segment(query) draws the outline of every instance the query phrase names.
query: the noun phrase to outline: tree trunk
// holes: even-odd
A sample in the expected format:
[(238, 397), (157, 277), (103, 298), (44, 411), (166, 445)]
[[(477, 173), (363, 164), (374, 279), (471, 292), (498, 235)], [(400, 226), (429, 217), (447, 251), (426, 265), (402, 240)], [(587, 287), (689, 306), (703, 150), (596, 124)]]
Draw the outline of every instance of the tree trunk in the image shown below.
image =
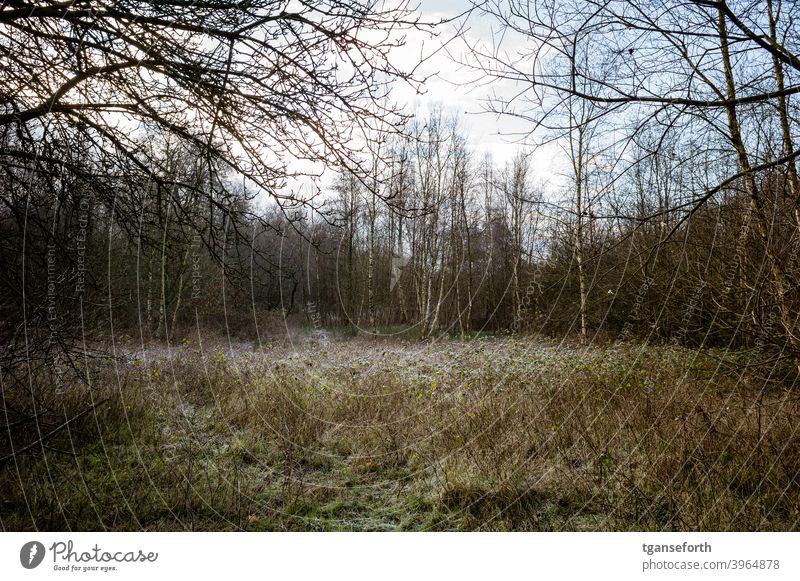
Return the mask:
[[(726, 107), (729, 134), (729, 138), (736, 153), (740, 172), (744, 174), (743, 179), (746, 191), (749, 197), (753, 214), (756, 220), (757, 232), (763, 244), (772, 275), (772, 282), (781, 316), (781, 321), (790, 343), (795, 351), (800, 354), (800, 337), (797, 332), (797, 313), (793, 313), (786, 296), (787, 288), (786, 276), (782, 266), (775, 255), (770, 239), (769, 226), (763, 205), (763, 200), (753, 175), (749, 159), (742, 136), (735, 105), (732, 101), (736, 98), (735, 82), (729, 52), (725, 16), (721, 6), (718, 11), (718, 27), (723, 66), (726, 83), (728, 103)], [(798, 368), (800, 368), (800, 359), (797, 360)]]
[(576, 216), (575, 231), (575, 254), (579, 280), (580, 305), (579, 309), (580, 323), (580, 344), (585, 345), (588, 341), (587, 306), (588, 302), (586, 278), (584, 268), (583, 235), (583, 211), (584, 151), (584, 128), (579, 126), (578, 131), (577, 153), (573, 155), (573, 165), (575, 177), (575, 212)]

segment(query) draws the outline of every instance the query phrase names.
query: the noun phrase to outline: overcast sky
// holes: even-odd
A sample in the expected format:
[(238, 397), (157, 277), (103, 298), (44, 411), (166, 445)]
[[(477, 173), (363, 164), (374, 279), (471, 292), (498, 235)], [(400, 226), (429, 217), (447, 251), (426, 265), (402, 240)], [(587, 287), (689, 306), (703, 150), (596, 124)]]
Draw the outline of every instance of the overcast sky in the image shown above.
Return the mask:
[[(407, 47), (403, 50), (403, 57), (413, 62), (422, 51), (426, 56), (434, 53), (419, 70), (423, 76), (430, 75), (424, 95), (417, 96), (407, 89), (398, 87), (397, 98), (401, 103), (407, 102), (411, 108), (423, 111), (437, 103), (458, 115), (463, 128), (470, 137), (472, 148), (480, 155), (488, 151), (498, 165), (503, 165), (523, 146), (519, 142), (519, 134), (530, 130), (520, 120), (485, 112), (489, 91), (508, 96), (524, 89), (520, 86), (495, 81), (487, 85), (485, 80), (478, 77), (474, 69), (459, 65), (459, 62), (471, 62), (466, 42), (458, 38), (452, 40), (457, 23), (442, 27), (438, 40), (429, 38), (421, 33), (409, 35)], [(424, 20), (437, 21), (442, 18), (451, 19), (467, 11), (470, 6), (469, 0), (420, 0), (420, 11)], [(556, 147), (547, 147), (534, 154), (534, 165), (538, 181), (550, 182), (554, 186), (562, 169)], [(498, 25), (490, 19), (475, 14), (466, 20), (466, 35), (471, 43), (477, 41), (492, 45), (492, 38), (497, 38)], [(513, 52), (524, 39), (505, 35), (502, 50)], [(441, 43), (449, 40), (445, 51), (434, 52)]]
[[(395, 63), (405, 70), (410, 70), (418, 63), (421, 54), (428, 58), (417, 70), (419, 78), (429, 77), (421, 95), (408, 85), (396, 82), (391, 95), (396, 104), (423, 115), (433, 106), (441, 106), (445, 112), (457, 115), (463, 132), (468, 136), (470, 148), (478, 158), (489, 152), (497, 167), (501, 167), (521, 149), (530, 146), (520, 142), (520, 134), (530, 130), (521, 120), (506, 116), (500, 117), (486, 111), (486, 100), (490, 92), (502, 95), (511, 95), (519, 92), (523, 87), (506, 82), (495, 81), (488, 83), (477, 74), (475, 69), (458, 63), (473, 62), (465, 41), (456, 35), (457, 27), (467, 21), (463, 31), (470, 43), (481, 42), (491, 45), (498, 31), (497, 23), (488, 18), (480, 18), (476, 14), (439, 26), (437, 38), (421, 31), (408, 31), (405, 46), (395, 51)], [(534, 184), (543, 185), (553, 194), (562, 182), (564, 169), (563, 158), (558, 147), (553, 145), (535, 150), (532, 160)], [(443, 19), (453, 19), (467, 11), (470, 6), (469, 0), (420, 0), (420, 16), (424, 22), (437, 22)], [(524, 39), (505, 35), (502, 50), (513, 52)], [(335, 173), (327, 171), (323, 177), (323, 188), (330, 187), (335, 179)], [(299, 184), (295, 183), (291, 189), (297, 188)]]

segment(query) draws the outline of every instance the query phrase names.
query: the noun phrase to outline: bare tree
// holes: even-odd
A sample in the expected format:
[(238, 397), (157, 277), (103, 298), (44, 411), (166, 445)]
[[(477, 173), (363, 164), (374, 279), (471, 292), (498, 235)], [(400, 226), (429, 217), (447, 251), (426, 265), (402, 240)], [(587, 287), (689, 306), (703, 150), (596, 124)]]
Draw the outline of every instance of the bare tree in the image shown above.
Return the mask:
[[(712, 155), (723, 170), (715, 179), (694, 181), (695, 189), (679, 203), (662, 204), (649, 215), (635, 218), (639, 226), (654, 219), (665, 226), (643, 264), (655, 257), (655, 248), (680, 232), (702, 208), (730, 187), (741, 187), (748, 195), (755, 229), (771, 273), (771, 293), (779, 310), (784, 336), (795, 352), (800, 353), (797, 323), (800, 310), (793, 288), (797, 286), (778, 250), (783, 244), (774, 237), (764, 192), (759, 189), (758, 178), (783, 167), (787, 192), (796, 200), (796, 159), (800, 154), (791, 138), (798, 127), (790, 112), (792, 95), (800, 92), (800, 60), (796, 51), (800, 38), (794, 24), (799, 13), (796, 3), (756, 3), (734, 0), (656, 0), (644, 3), (629, 0), (593, 1), (538, 0), (533, 2), (491, 0), (474, 4), (477, 15), (493, 18), (505, 32), (495, 37), (513, 45), (513, 50), (472, 43), (469, 64), (490, 78), (526, 86), (511, 98), (496, 97), (490, 101), (490, 111), (527, 120), (531, 139), (567, 139), (575, 124), (564, 121), (577, 106), (589, 116), (583, 120), (602, 125), (602, 132), (617, 156), (613, 163), (618, 178), (636, 170), (641, 161), (630, 147), (647, 131), (657, 135), (656, 142), (679, 142), (687, 166), (698, 154), (697, 148)], [(780, 154), (771, 157), (769, 141), (760, 141), (764, 120), (777, 117), (780, 130)], [(795, 226), (800, 225), (800, 214), (795, 213)]]

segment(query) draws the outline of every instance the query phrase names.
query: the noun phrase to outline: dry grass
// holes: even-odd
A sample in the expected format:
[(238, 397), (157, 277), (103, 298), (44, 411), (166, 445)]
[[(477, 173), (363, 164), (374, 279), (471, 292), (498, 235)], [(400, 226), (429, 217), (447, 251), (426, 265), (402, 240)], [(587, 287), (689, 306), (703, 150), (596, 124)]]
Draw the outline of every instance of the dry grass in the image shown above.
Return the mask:
[[(91, 388), (73, 382), (56, 395), (51, 378), (39, 377), (32, 393), (69, 419), (91, 401), (108, 401), (39, 446), (0, 467), (0, 525), (7, 530), (223, 530), (797, 530), (800, 517), (800, 405), (795, 384), (774, 369), (748, 368), (744, 371), (720, 365), (714, 354), (667, 347), (613, 346), (582, 350), (525, 339), (497, 339), (419, 344), (352, 339), (333, 342), (205, 349), (186, 343), (170, 354), (149, 352), (115, 366), (91, 370)], [(13, 431), (16, 449), (37, 439), (31, 426)], [(6, 390), (7, 399), (22, 407), (31, 395)], [(4, 456), (10, 447), (8, 435), (2, 443)]]

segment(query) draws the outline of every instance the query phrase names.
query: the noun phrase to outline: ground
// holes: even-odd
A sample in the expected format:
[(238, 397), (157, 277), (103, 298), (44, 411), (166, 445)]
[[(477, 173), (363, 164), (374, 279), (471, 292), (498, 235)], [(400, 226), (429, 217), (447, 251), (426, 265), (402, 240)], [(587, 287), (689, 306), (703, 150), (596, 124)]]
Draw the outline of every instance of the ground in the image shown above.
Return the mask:
[(583, 348), (526, 337), (421, 342), (316, 336), (303, 340), (205, 345), (189, 338), (174, 346), (120, 347), (115, 361), (90, 364), (89, 386), (74, 382), (53, 391), (52, 381), (33, 387), (57, 402), (68, 420), (95, 403), (96, 411), (72, 420), (68, 429), (0, 467), (0, 526), (9, 530), (795, 530), (800, 518), (800, 404), (793, 381), (757, 366), (729, 365), (732, 355), (660, 345), (613, 344)]

